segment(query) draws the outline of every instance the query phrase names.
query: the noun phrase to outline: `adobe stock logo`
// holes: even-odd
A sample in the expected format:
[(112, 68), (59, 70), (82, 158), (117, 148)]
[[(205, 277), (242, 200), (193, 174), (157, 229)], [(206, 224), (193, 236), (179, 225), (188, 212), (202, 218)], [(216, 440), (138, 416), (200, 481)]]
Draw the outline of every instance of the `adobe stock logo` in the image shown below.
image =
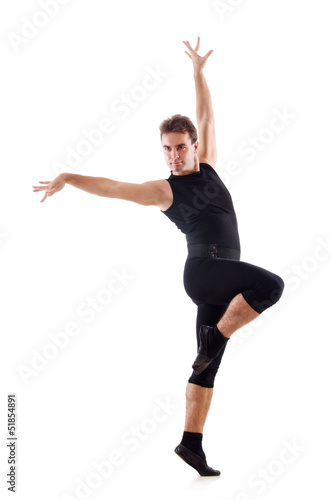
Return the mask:
[[(326, 237), (318, 236), (316, 240), (317, 241), (311, 253), (302, 259), (300, 263), (295, 263), (288, 269), (281, 273), (284, 279), (285, 285), (285, 289), (288, 293), (293, 292), (297, 292), (310, 278), (310, 277), (323, 268), (325, 262), (329, 261), (331, 257), (331, 234)], [(232, 353), (236, 345), (240, 345), (250, 338), (256, 329), (261, 327), (266, 319), (271, 317), (275, 311), (275, 307), (267, 308), (258, 318), (240, 328), (231, 338), (231, 342), (227, 348), (230, 353)], [(289, 295), (285, 295), (280, 302), (280, 306), (284, 305), (289, 298)]]
[(61, 500), (87, 500), (91, 498), (95, 492), (99, 493), (102, 488), (111, 477), (116, 474), (116, 471), (128, 462), (132, 454), (135, 454), (144, 443), (150, 439), (152, 435), (159, 432), (164, 424), (175, 412), (179, 406), (172, 401), (169, 397), (163, 398), (159, 397), (155, 399), (155, 405), (150, 414), (138, 423), (136, 423), (120, 435), (120, 446), (108, 452), (107, 457), (103, 457), (92, 461), (90, 471), (82, 477), (76, 477), (70, 493), (66, 492), (61, 495)]
[(241, 142), (238, 149), (240, 154), (246, 156), (246, 161), (250, 162), (255, 159), (260, 151), (264, 151), (269, 144), (273, 142), (276, 136), (285, 130), (285, 128), (291, 124), (296, 115), (292, 113), (289, 113), (285, 105), (282, 110), (275, 108), (272, 109), (273, 115), (266, 127), (261, 128), (255, 136), (250, 136)]
[(17, 370), (23, 383), (27, 386), (34, 380), (60, 357), (62, 352), (69, 346), (82, 334), (84, 324), (90, 324), (111, 305), (118, 295), (123, 294), (133, 279), (133, 276), (127, 274), (125, 267), (119, 272), (114, 269), (111, 271), (112, 277), (108, 280), (107, 285), (100, 289), (95, 295), (86, 297), (83, 301), (78, 304), (75, 309), (76, 316), (66, 323), (60, 331), (49, 331), (47, 335), (47, 342), (37, 348), (31, 348), (28, 362), (21, 363), (17, 366)]
[(295, 438), (290, 441), (285, 439), (282, 443), (282, 447), (277, 456), (259, 468), (249, 476), (247, 483), (248, 489), (239, 493), (235, 496), (235, 500), (253, 500), (253, 498), (259, 497), (272, 487), (273, 485), (281, 480), (281, 476), (285, 475), (293, 464), (305, 453), (308, 447), (298, 444)]
[(79, 167), (86, 157), (90, 156), (104, 141), (107, 137), (114, 133), (119, 123), (126, 119), (156, 90), (168, 75), (168, 73), (162, 70), (159, 64), (153, 67), (149, 65), (145, 67), (145, 74), (138, 84), (134, 85), (130, 90), (121, 93), (121, 95), (112, 100), (110, 107), (111, 113), (107, 116), (103, 117), (92, 129), (83, 129), (81, 132), (81, 139), (74, 145), (68, 145), (65, 147), (64, 160), (60, 161), (53, 161), (51, 165), (57, 175), (63, 172), (68, 172), (72, 173)]
[(8, 236), (6, 233), (0, 233), (0, 247), (2, 243)]
[(21, 47), (25, 46), (34, 38), (38, 35), (41, 29), (48, 25), (50, 19), (56, 17), (60, 9), (60, 7), (67, 4), (70, 0), (41, 0), (38, 2), (41, 9), (37, 11), (33, 14), (31, 20), (26, 17), (21, 17), (22, 23), (20, 34), (13, 32), (8, 32), (7, 37), (14, 51), (18, 53)]
[(238, 7), (243, 3), (243, 0), (214, 0), (213, 5), (216, 11), (219, 18), (223, 21), (226, 14), (231, 13)]
[[(288, 128), (296, 118), (296, 114), (289, 111), (286, 105), (285, 106), (272, 108), (272, 112), (273, 114), (267, 123), (257, 131), (254, 135), (250, 135), (241, 141), (237, 149), (238, 155), (244, 158), (246, 162), (250, 163), (267, 150), (276, 139), (279, 136), (288, 129)], [(240, 175), (244, 169), (241, 163), (241, 160), (233, 159), (226, 163), (225, 167), (220, 170), (220, 176), (226, 184), (230, 184), (231, 178)]]
[(191, 190), (194, 195), (192, 199), (192, 205), (188, 205), (184, 203), (179, 203), (178, 208), (186, 224), (189, 224), (194, 221), (194, 217), (200, 214), (201, 210), (207, 207), (212, 200), (218, 196), (219, 192), (219, 188), (216, 183), (211, 181), (206, 184), (202, 190), (195, 188)]

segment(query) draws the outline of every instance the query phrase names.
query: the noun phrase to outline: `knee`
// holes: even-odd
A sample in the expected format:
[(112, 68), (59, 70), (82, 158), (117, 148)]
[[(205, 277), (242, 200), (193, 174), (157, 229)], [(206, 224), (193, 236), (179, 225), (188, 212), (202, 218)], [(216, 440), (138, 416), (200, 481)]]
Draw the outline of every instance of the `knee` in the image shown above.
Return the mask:
[(190, 383), (198, 385), (202, 387), (209, 388), (213, 388), (214, 386), (214, 381), (218, 370), (212, 369), (208, 369), (208, 368), (198, 375), (194, 375), (194, 371), (188, 381)]
[(274, 305), (281, 298), (284, 288), (284, 282), (281, 277), (273, 273), (269, 273), (267, 277), (259, 283), (259, 284), (255, 289), (251, 289), (243, 292), (243, 296), (251, 307), (260, 314), (270, 307)]
[(270, 300), (273, 306), (279, 299), (280, 299), (283, 293), (285, 285), (283, 279), (279, 276), (275, 274), (273, 274), (270, 280), (269, 288), (269, 292)]
[(260, 292), (261, 296), (259, 303), (259, 308), (261, 313), (266, 309), (276, 304), (282, 296), (284, 288), (284, 282), (281, 277), (275, 274), (270, 273), (270, 275), (264, 283)]

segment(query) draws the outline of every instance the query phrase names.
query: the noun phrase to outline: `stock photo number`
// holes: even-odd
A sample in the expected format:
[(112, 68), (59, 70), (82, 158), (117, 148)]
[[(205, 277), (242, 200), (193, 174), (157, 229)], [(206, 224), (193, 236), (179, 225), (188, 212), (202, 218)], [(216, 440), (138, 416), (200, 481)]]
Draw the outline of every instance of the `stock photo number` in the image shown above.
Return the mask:
[(8, 460), (9, 470), (7, 476), (8, 490), (14, 492), (16, 491), (17, 471), (17, 462), (16, 453), (17, 455), (16, 444), (17, 439), (16, 432), (16, 394), (8, 394), (8, 435), (7, 440), (9, 441), (7, 445), (8, 451)]

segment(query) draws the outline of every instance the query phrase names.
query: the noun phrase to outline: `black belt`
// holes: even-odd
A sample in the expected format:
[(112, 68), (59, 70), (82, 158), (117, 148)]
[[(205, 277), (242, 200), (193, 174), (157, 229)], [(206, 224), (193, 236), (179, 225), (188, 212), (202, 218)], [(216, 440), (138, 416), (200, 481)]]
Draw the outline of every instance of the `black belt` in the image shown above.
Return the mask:
[(222, 247), (220, 244), (189, 244), (187, 248), (188, 248), (188, 257), (195, 257), (216, 258), (220, 258), (236, 260), (240, 260), (240, 252), (239, 250)]

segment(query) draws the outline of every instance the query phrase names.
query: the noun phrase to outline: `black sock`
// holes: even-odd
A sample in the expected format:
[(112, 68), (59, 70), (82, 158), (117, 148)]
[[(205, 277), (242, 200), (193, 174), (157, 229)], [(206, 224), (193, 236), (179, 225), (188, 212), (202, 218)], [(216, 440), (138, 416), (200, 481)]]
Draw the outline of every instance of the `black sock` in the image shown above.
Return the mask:
[(183, 436), (181, 443), (184, 446), (190, 450), (197, 454), (203, 459), (205, 460), (205, 456), (204, 452), (202, 448), (202, 440), (203, 434), (184, 431)]

